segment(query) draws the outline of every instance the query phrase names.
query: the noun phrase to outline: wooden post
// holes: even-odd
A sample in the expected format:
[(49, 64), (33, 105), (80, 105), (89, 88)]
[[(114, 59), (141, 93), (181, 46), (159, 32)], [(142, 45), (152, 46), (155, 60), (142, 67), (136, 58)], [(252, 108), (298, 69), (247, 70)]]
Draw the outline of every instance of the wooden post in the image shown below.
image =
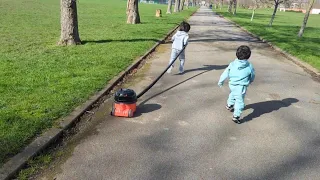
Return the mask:
[(161, 9), (157, 9), (156, 12), (156, 17), (162, 17), (162, 14)]

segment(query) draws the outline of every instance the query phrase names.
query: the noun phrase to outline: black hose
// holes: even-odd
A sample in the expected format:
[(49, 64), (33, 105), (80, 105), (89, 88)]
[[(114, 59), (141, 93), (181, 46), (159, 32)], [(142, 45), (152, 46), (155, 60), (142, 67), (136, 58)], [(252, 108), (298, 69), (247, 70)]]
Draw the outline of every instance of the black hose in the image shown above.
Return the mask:
[(162, 75), (158, 76), (159, 77), (150, 84), (150, 85), (137, 95), (137, 98), (139, 98), (144, 94), (158, 81), (166, 72), (174, 63), (176, 60), (181, 54), (184, 50), (186, 46), (186, 44), (175, 58), (169, 65), (161, 74)]

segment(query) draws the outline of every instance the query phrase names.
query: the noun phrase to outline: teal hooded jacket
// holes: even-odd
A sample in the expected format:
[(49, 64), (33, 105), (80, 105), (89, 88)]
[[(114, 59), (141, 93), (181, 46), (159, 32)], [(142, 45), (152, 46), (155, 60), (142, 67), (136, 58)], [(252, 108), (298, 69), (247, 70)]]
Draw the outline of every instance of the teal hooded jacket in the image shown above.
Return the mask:
[(250, 64), (247, 60), (243, 60), (235, 59), (234, 61), (230, 63), (228, 67), (225, 69), (220, 78), (218, 85), (221, 86), (222, 86), (225, 79), (229, 78), (229, 84), (232, 85), (238, 85), (247, 86), (254, 81), (255, 77), (255, 71), (251, 63)]

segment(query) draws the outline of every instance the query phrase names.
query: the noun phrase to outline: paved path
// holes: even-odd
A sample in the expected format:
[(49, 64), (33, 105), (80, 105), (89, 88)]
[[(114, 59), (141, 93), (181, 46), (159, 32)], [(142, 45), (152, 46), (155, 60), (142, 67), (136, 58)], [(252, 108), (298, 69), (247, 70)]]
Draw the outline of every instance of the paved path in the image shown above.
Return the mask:
[[(176, 75), (178, 69), (173, 69), (173, 74), (167, 74), (150, 91), (145, 94), (139, 102), (137, 117), (130, 119), (115, 118), (108, 115), (111, 103), (108, 99), (90, 120), (99, 123), (77, 138), (71, 146), (72, 153), (56, 167), (44, 174), (40, 179), (48, 179), (55, 176), (57, 180), (88, 179), (147, 179), (285, 179), (320, 179), (320, 84), (313, 79), (299, 67), (284, 58), (265, 44), (250, 36), (225, 20), (219, 17), (206, 8), (201, 8), (190, 20), (192, 28), (190, 32), (190, 42), (186, 54), (185, 75)], [(256, 70), (256, 79), (253, 85), (249, 87), (246, 99), (246, 109), (243, 115), (245, 123), (238, 125), (231, 121), (232, 114), (224, 109), (229, 91), (227, 85), (220, 89), (216, 84), (222, 71), (235, 57), (235, 49), (242, 44), (250, 45), (253, 53), (251, 60)], [(139, 92), (160, 73), (167, 64), (170, 56), (170, 44), (160, 46), (158, 51), (136, 78), (129, 86)]]

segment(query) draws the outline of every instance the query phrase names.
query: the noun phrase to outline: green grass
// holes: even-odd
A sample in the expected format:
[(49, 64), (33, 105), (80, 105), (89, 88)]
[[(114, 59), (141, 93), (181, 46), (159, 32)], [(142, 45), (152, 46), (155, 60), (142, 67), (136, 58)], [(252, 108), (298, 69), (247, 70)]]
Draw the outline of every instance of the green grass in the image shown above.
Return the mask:
[(268, 27), (269, 22), (273, 11), (273, 9), (258, 9), (255, 14), (253, 22), (250, 21), (252, 13), (252, 10), (242, 9), (238, 8), (236, 17), (228, 13), (226, 8), (221, 11), (219, 9), (217, 12), (228, 18), (233, 21), (255, 34), (271, 42), (277, 46), (293, 55), (310, 64), (320, 71), (320, 15), (310, 15), (308, 22), (307, 27), (302, 38), (300, 40), (297, 36), (301, 26), (304, 17), (304, 13), (288, 12), (280, 12), (278, 11), (272, 27)]
[(48, 154), (44, 154), (46, 155), (40, 155), (33, 159), (28, 161), (28, 167), (24, 169), (19, 172), (18, 177), (17, 179), (22, 180), (26, 180), (30, 179), (30, 176), (36, 174), (42, 169), (47, 168), (48, 168), (50, 164), (52, 161), (52, 156)]
[(178, 23), (190, 15), (196, 9), (189, 9), (177, 14), (168, 15), (164, 13), (163, 17), (159, 19), (155, 17), (155, 10), (161, 8), (163, 13), (166, 9), (166, 5), (156, 5), (140, 4), (139, 8), (142, 24), (126, 25), (126, 0), (78, 0), (79, 27), (80, 37), (84, 45), (68, 47), (60, 47), (56, 45), (60, 35), (60, 11), (59, 0), (1, 0), (0, 8), (0, 110), (0, 164), (4, 162), (7, 158), (17, 153), (38, 134), (53, 124), (57, 119), (66, 115), (96, 92), (104, 87), (108, 81), (132, 63), (134, 59), (142, 55)]

